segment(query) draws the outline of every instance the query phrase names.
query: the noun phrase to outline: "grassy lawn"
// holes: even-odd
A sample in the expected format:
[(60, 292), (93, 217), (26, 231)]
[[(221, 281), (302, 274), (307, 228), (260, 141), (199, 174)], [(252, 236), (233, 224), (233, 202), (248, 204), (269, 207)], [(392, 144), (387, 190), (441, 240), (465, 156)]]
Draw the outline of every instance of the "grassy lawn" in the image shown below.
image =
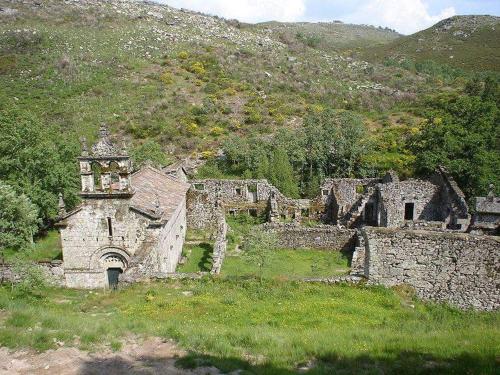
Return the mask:
[[(322, 277), (333, 276), (345, 274), (349, 272), (348, 261), (340, 252), (333, 252), (318, 250), (305, 250), (280, 249), (271, 253), (267, 264), (262, 271), (263, 278), (283, 278)], [(226, 256), (222, 268), (221, 274), (224, 276), (256, 276), (260, 274), (260, 270), (255, 263), (250, 263), (243, 255), (236, 256)]]
[(190, 273), (195, 272), (209, 272), (212, 267), (212, 263), (213, 245), (206, 243), (201, 243), (197, 245), (185, 245), (183, 249), (183, 255), (187, 257), (187, 262), (184, 264), (178, 267), (177, 271), (180, 272)]
[(293, 374), (306, 363), (313, 369), (308, 374), (359, 373), (373, 374), (460, 373), (496, 373), (500, 348), (500, 313), (463, 312), (444, 306), (415, 301), (407, 294), (379, 287), (308, 284), (286, 281), (229, 280), (224, 278), (207, 278), (195, 281), (174, 281), (163, 283), (138, 284), (116, 292), (96, 292), (56, 289), (43, 290), (42, 297), (37, 298), (17, 292), (9, 287), (0, 287), (0, 345), (12, 348), (29, 347), (44, 350), (55, 347), (57, 341), (87, 349), (97, 349), (102, 345), (119, 347), (119, 340), (131, 334), (172, 338), (192, 354), (180, 360), (178, 364), (187, 367), (210, 363), (225, 371), (244, 369), (246, 374)]
[(32, 261), (43, 261), (62, 260), (62, 251), (59, 232), (53, 229), (47, 233), (47, 235), (41, 238), (34, 243), (31, 248), (20, 252), (9, 249), (5, 249), (2, 254), (6, 262), (12, 261), (16, 258)]

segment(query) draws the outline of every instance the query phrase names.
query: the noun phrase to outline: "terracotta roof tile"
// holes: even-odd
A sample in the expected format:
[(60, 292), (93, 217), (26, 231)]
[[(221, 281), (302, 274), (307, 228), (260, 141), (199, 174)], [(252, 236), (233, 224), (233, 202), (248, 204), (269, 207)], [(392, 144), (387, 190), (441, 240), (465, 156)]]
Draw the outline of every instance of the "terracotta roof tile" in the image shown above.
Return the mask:
[(146, 166), (131, 176), (132, 186), (135, 192), (131, 200), (131, 206), (135, 207), (154, 216), (158, 202), (162, 220), (169, 220), (179, 205), (185, 198), (186, 194), (190, 187), (190, 184), (184, 183), (167, 176), (164, 172), (158, 170), (150, 166)]

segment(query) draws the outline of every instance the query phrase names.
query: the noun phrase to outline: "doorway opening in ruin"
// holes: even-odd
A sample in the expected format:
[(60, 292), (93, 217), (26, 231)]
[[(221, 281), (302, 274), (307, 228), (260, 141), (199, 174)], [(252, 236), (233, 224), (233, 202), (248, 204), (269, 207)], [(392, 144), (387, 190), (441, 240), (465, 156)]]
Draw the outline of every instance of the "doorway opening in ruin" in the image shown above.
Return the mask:
[(116, 290), (118, 286), (119, 279), (119, 275), (124, 271), (120, 268), (108, 268), (107, 271), (108, 285), (110, 289)]
[(375, 206), (373, 202), (368, 202), (370, 203), (366, 203), (365, 208), (364, 217), (366, 225), (371, 226), (375, 226), (377, 225), (376, 214)]
[(414, 203), (405, 203), (405, 210), (404, 219), (407, 220), (414, 220)]

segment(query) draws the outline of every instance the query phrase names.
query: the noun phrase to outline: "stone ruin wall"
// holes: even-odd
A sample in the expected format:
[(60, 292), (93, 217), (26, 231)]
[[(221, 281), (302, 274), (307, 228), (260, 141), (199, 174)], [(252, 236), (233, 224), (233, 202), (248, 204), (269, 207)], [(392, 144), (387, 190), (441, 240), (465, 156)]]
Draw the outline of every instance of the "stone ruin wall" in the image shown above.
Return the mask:
[(263, 226), (267, 231), (271, 231), (277, 234), (279, 246), (285, 248), (298, 249), (302, 248), (307, 249), (320, 249), (333, 251), (352, 252), (354, 248), (356, 231), (351, 229), (342, 229), (335, 226), (323, 225), (312, 227), (308, 227), (292, 224), (275, 224), (268, 223)]
[(367, 228), (361, 230), (365, 247), (365, 274), (370, 283), (391, 286), (406, 284), (413, 286), (419, 298), (449, 303), (457, 307), (466, 309), (493, 310), (500, 308), (500, 238), (489, 236), (479, 236), (461, 233), (450, 233), (382, 228)]
[[(64, 287), (65, 285), (65, 277), (63, 265), (62, 261), (54, 261), (50, 262), (39, 262), (34, 265), (44, 274), (44, 275), (48, 283), (55, 286)], [(0, 264), (0, 283), (9, 282), (13, 282), (15, 283), (20, 281), (22, 276), (16, 273), (17, 272), (14, 266), (5, 262), (4, 264)]]
[(442, 199), (440, 187), (432, 182), (419, 180), (410, 179), (404, 181), (385, 184), (381, 184), (379, 188), (378, 211), (380, 212), (379, 225), (385, 227), (402, 227), (405, 223), (405, 203), (414, 203), (414, 216), (413, 220), (420, 221), (437, 221), (444, 220), (444, 215), (446, 200)]
[[(217, 217), (221, 209), (226, 214), (246, 213), (258, 215), (265, 215), (268, 211), (269, 198), (273, 192), (278, 204), (280, 215), (290, 220), (300, 221), (305, 214), (308, 218), (317, 219), (323, 214), (324, 206), (319, 198), (314, 200), (300, 199), (291, 199), (286, 197), (275, 187), (265, 180), (227, 180), (207, 179), (191, 181), (192, 186), (187, 195), (187, 219), (188, 227), (194, 229), (216, 229)], [(216, 202), (220, 201), (220, 207)]]
[(375, 178), (358, 179), (344, 178), (338, 178), (336, 179), (326, 179), (321, 188), (321, 198), (325, 206), (327, 207), (326, 214), (323, 221), (330, 223), (337, 224), (338, 220), (348, 213), (356, 203), (363, 195), (365, 187), (374, 185), (382, 180)]
[(227, 236), (228, 226), (225, 219), (225, 216), (221, 214), (218, 219), (217, 228), (215, 238), (213, 253), (213, 263), (212, 268), (210, 274), (219, 274), (221, 270), (227, 249)]

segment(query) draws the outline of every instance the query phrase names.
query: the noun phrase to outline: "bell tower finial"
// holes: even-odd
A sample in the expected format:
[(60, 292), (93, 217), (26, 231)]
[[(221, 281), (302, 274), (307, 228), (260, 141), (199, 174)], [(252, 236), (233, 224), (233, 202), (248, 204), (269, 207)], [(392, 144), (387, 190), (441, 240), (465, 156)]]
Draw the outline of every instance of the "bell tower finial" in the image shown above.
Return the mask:
[(65, 203), (63, 199), (63, 194), (61, 193), (59, 193), (58, 200), (59, 200), (58, 205), (58, 213), (61, 218), (63, 216), (67, 214), (66, 209)]

